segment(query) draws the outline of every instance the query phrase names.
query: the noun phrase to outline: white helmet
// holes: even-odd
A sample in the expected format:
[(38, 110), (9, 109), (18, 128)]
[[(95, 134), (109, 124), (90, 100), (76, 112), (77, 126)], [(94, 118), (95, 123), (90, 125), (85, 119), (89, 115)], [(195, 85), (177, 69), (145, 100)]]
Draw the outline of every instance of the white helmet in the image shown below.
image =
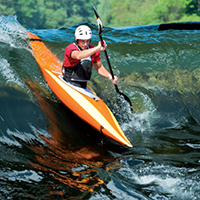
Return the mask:
[(92, 35), (91, 29), (87, 26), (85, 25), (80, 25), (82, 26), (78, 26), (76, 29), (75, 34), (75, 39), (78, 40), (78, 39), (87, 40), (91, 39)]

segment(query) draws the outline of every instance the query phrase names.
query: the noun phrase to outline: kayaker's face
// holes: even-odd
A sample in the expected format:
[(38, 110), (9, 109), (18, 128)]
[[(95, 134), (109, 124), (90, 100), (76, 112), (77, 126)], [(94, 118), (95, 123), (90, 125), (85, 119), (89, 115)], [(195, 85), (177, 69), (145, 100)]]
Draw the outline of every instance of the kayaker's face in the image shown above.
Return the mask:
[(86, 50), (87, 49), (89, 44), (90, 44), (90, 40), (80, 40), (79, 38), (78, 43), (79, 47), (83, 50)]

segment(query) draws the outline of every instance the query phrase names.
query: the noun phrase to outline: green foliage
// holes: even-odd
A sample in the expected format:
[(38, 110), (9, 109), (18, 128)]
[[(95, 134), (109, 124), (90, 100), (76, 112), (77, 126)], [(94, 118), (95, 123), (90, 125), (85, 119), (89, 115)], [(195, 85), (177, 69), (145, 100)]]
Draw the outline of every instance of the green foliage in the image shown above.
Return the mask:
[(40, 17), (40, 11), (37, 6), (37, 0), (25, 0), (27, 1), (22, 0), (18, 0), (18, 2), (16, 6), (16, 14), (18, 18), (23, 25), (27, 27), (30, 25), (34, 27), (39, 27), (39, 29), (42, 25)]
[(14, 3), (15, 4), (13, 0), (0, 0), (0, 13), (4, 14), (5, 15), (13, 15), (15, 12), (14, 5), (15, 7)]
[(91, 22), (92, 19), (94, 19), (94, 14), (92, 9), (91, 2), (97, 6), (98, 0), (0, 0), (0, 13), (3, 15), (16, 15), (19, 22), (24, 26), (30, 28), (57, 28), (62, 26), (66, 27), (67, 26), (71, 26), (79, 23), (86, 22)]
[(24, 26), (30, 28), (54, 28), (72, 26), (81, 23), (89, 22), (97, 24), (95, 19), (91, 4), (95, 4), (102, 21), (105, 26), (123, 26), (138, 25), (155, 24), (171, 22), (186, 21), (199, 21), (200, 11), (200, 5), (198, 4), (198, 0), (130, 0), (62, 0), (0, 0), (0, 13), (3, 15), (17, 15), (18, 21)]
[(175, 0), (177, 1), (171, 0), (163, 0), (159, 2), (154, 6), (153, 10), (155, 14), (152, 20), (155, 21), (157, 20), (159, 22), (157, 23), (168, 22), (176, 21), (182, 18), (184, 13), (184, 0)]
[(198, 0), (185, 0), (185, 13), (190, 15), (195, 14), (199, 14), (199, 8), (200, 4), (199, 6), (198, 2), (199, 4)]

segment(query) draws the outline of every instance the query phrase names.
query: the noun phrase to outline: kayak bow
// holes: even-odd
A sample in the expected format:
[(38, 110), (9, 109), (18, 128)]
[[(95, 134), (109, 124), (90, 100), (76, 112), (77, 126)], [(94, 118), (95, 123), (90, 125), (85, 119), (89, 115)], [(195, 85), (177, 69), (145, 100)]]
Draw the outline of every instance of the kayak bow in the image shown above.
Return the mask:
[(87, 89), (80, 88), (72, 85), (68, 83), (63, 79), (61, 71), (62, 71), (62, 64), (57, 58), (44, 44), (41, 39), (32, 33), (27, 32), (29, 36), (30, 40), (30, 44), (32, 48), (34, 56), (43, 74), (46, 81), (51, 89), (60, 100), (70, 109), (83, 120), (89, 124), (95, 129), (109, 138), (125, 146), (132, 147), (132, 146), (128, 139), (127, 139), (117, 121), (112, 113), (105, 103), (91, 91), (87, 87)]

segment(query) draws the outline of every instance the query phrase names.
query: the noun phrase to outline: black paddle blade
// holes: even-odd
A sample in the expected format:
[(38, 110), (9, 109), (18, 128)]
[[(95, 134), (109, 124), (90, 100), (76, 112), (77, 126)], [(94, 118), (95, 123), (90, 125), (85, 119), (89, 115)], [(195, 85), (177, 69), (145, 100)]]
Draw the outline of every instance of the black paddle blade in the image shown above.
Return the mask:
[(101, 34), (103, 30), (103, 26), (100, 18), (95, 7), (94, 8), (94, 4), (93, 6), (92, 4), (93, 8), (97, 21), (98, 25), (98, 30), (100, 35)]
[(128, 96), (123, 93), (120, 91), (119, 90), (116, 84), (115, 86), (116, 90), (119, 95), (123, 96), (125, 100), (129, 103), (131, 111), (133, 111), (133, 108), (132, 103)]
[(132, 103), (131, 102), (128, 96), (127, 97), (124, 93), (120, 93), (120, 96), (121, 94), (128, 103), (129, 103), (131, 111), (133, 111)]
[(100, 18), (98, 14), (96, 9), (92, 3), (93, 8), (96, 18), (96, 19)]

